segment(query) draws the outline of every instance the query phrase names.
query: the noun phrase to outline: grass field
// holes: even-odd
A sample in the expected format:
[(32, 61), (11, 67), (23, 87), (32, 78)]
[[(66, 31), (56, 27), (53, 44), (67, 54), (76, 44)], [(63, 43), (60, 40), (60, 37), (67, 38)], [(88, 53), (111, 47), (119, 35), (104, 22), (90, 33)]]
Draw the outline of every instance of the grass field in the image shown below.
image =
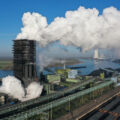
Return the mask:
[(6, 61), (0, 60), (0, 70), (11, 70), (13, 66), (13, 65), (12, 61), (8, 60), (9, 61), (5, 60)]

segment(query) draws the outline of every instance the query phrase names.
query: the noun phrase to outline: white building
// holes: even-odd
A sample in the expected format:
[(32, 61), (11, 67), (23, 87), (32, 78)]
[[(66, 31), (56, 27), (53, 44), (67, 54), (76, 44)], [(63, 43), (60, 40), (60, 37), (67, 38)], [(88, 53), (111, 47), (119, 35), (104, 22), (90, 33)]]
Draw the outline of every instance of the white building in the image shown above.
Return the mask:
[(68, 73), (68, 78), (73, 78), (73, 79), (77, 77), (78, 73), (78, 71), (76, 70), (70, 70)]

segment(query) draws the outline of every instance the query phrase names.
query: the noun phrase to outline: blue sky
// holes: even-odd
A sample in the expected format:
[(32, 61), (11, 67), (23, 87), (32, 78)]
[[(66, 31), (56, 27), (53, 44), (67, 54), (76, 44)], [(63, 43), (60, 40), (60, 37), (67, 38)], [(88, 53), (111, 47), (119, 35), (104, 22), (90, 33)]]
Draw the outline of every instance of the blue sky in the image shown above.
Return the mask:
[(83, 6), (86, 8), (97, 8), (102, 14), (102, 10), (107, 7), (113, 6), (120, 10), (120, 0), (0, 0), (0, 57), (3, 56), (12, 56), (12, 48), (13, 42), (12, 40), (16, 38), (16, 36), (20, 31), (21, 26), (22, 28), (22, 23), (21, 19), (24, 12), (38, 12), (44, 16), (46, 16), (49, 23), (53, 21), (55, 17), (59, 16), (60, 17), (64, 17), (65, 12), (69, 10), (76, 10), (79, 6)]

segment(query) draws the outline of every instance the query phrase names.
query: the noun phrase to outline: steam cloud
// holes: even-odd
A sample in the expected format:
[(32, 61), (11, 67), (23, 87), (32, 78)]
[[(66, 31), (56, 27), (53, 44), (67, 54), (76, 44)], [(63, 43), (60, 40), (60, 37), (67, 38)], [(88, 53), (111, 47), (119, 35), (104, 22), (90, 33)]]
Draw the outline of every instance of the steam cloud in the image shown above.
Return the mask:
[(120, 11), (113, 7), (111, 7), (104, 9), (102, 14), (100, 15), (99, 16), (99, 12), (96, 8), (90, 9), (85, 9), (84, 7), (80, 7), (75, 11), (67, 11), (65, 15), (65, 19), (64, 17), (56, 17), (52, 23), (48, 25), (46, 17), (43, 16), (38, 13), (32, 13), (28, 12), (24, 14), (22, 19), (24, 27), (21, 29), (21, 33), (18, 34), (16, 39), (24, 39), (35, 40), (39, 42), (41, 46), (45, 46), (50, 43), (59, 40), (61, 44), (66, 45), (72, 45), (77, 47), (81, 47), (83, 51), (88, 50), (92, 48), (119, 48), (120, 36), (119, 32), (120, 30)]
[(40, 72), (44, 70), (45, 67), (47, 67), (52, 64), (53, 65), (59, 63), (63, 64), (63, 60), (62, 62), (60, 59), (48, 56), (43, 54), (39, 54), (39, 59), (38, 57), (39, 61), (38, 59), (38, 64), (40, 67)]
[(43, 71), (43, 69), (52, 63), (53, 63), (54, 59), (46, 56), (42, 54), (40, 54), (39, 57), (39, 61), (40, 71)]
[(20, 101), (24, 101), (35, 98), (39, 96), (40, 96), (41, 92), (42, 92), (43, 86), (42, 87), (39, 83), (35, 82), (32, 82), (26, 89), (26, 96), (25, 93), (25, 87), (24, 89), (21, 83), (21, 81), (16, 78), (12, 76), (9, 76), (2, 79), (2, 86), (0, 86), (0, 93), (2, 93), (9, 94), (7, 95), (14, 97), (12, 98), (16, 98), (20, 100)]
[(25, 101), (31, 99), (36, 98), (40, 96), (42, 92), (43, 86), (42, 86), (36, 82), (33, 82), (26, 88), (27, 94), (23, 100)]

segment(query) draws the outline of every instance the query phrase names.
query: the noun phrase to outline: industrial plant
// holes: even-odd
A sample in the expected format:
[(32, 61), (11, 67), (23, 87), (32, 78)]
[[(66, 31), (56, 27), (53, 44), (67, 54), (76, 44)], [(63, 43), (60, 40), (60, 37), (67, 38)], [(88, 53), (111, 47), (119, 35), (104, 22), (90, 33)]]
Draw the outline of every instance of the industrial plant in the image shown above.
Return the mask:
[[(118, 109), (120, 101), (119, 97), (120, 95), (119, 91), (120, 89), (119, 85), (120, 79), (120, 74), (118, 71), (114, 71), (109, 69), (105, 69), (96, 76), (88, 75), (80, 75), (78, 70), (74, 67), (63, 67), (55, 69), (54, 72), (44, 74), (44, 72), (37, 73), (36, 66), (36, 43), (34, 40), (20, 39), (18, 40), (14, 40), (13, 51), (14, 55), (13, 62), (13, 74), (17, 79), (21, 80), (22, 85), (26, 88), (29, 84), (33, 82), (37, 82), (43, 85), (42, 94), (36, 98), (25, 101), (22, 101), (12, 98), (8, 95), (3, 93), (0, 94), (0, 119), (3, 120), (40, 120), (70, 120), (74, 119), (87, 120), (103, 120), (111, 116), (117, 120), (120, 118), (119, 111), (120, 109)], [(45, 69), (49, 71), (49, 68)]]
[(14, 51), (14, 58), (13, 62), (14, 66), (13, 65), (14, 76), (19, 79), (22, 80), (22, 84), (23, 83), (25, 87), (29, 85), (32, 81), (37, 80), (36, 67), (36, 45), (35, 41), (31, 40), (27, 40), (23, 39), (25, 40), (14, 40), (13, 53)]

